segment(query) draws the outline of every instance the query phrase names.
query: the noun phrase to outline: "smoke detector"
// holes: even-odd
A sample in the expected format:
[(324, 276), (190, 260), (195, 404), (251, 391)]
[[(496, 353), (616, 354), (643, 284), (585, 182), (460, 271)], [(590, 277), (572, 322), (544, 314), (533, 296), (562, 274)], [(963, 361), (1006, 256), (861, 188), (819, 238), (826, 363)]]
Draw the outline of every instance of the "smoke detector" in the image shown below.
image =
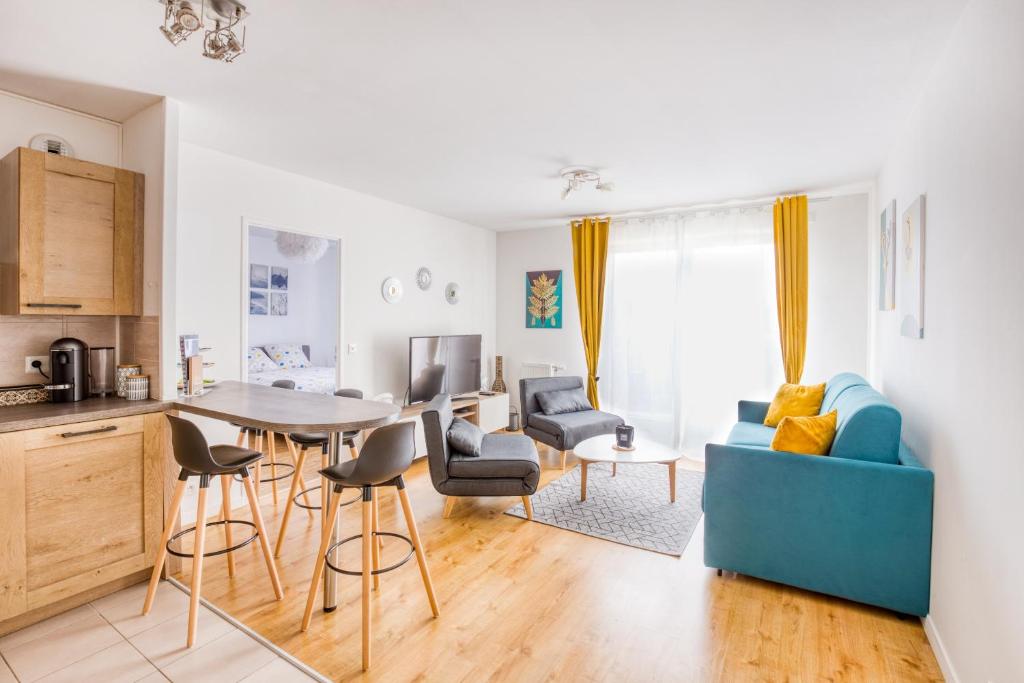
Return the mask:
[(59, 136), (51, 134), (40, 134), (33, 137), (28, 145), (31, 149), (61, 156), (70, 157), (74, 157), (74, 150), (66, 140)]
[(561, 197), (564, 201), (573, 191), (577, 191), (588, 185), (592, 184), (597, 191), (609, 192), (614, 190), (614, 184), (607, 181), (602, 181), (600, 174), (595, 170), (583, 167), (569, 167), (561, 170), (560, 175), (565, 184), (562, 191)]

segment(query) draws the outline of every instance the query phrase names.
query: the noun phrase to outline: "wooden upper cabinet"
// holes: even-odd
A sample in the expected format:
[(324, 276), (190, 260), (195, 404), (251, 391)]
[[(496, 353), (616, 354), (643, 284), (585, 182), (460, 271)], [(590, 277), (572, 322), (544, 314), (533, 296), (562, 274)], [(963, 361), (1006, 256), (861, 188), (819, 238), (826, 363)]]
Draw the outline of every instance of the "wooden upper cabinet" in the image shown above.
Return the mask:
[(144, 176), (130, 171), (18, 147), (0, 162), (0, 314), (140, 315), (142, 305), (142, 277)]

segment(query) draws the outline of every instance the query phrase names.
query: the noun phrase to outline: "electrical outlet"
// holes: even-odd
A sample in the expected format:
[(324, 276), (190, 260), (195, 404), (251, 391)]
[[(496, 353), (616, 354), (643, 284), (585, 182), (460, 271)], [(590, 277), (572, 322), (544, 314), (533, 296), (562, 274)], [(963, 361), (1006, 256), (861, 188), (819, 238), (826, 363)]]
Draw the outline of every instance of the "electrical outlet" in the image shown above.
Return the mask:
[(38, 376), (38, 370), (31, 365), (35, 361), (40, 361), (42, 364), (41, 371), (49, 376), (50, 370), (49, 366), (50, 362), (49, 356), (27, 356), (25, 359), (25, 374), (33, 374)]
[(348, 348), (348, 352), (349, 354), (353, 354), (357, 352), (357, 345), (354, 343), (349, 343), (347, 347)]

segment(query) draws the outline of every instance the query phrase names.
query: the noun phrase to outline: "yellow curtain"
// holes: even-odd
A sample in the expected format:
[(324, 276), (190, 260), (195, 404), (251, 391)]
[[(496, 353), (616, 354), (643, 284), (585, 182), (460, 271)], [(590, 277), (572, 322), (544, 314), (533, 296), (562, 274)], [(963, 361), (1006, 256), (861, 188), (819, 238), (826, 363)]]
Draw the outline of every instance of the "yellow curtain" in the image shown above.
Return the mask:
[(580, 221), (572, 221), (571, 225), (575, 282), (585, 356), (588, 368), (587, 394), (595, 409), (599, 409), (597, 385), (597, 371), (601, 337), (607, 252), (610, 219), (585, 218)]
[(806, 347), (808, 280), (808, 222), (807, 197), (802, 195), (777, 199), (774, 205), (774, 239), (778, 319), (783, 363), (787, 383), (798, 384), (802, 376)]

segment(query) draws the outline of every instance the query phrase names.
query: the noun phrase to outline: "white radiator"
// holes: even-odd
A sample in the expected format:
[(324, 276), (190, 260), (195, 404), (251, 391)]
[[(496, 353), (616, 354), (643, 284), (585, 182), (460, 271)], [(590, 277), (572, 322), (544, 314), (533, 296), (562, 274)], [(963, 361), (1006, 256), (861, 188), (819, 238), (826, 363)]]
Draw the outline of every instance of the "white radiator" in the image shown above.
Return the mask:
[(523, 362), (522, 367), (521, 378), (546, 377), (552, 377), (557, 376), (566, 370), (566, 366), (554, 363), (528, 362)]

